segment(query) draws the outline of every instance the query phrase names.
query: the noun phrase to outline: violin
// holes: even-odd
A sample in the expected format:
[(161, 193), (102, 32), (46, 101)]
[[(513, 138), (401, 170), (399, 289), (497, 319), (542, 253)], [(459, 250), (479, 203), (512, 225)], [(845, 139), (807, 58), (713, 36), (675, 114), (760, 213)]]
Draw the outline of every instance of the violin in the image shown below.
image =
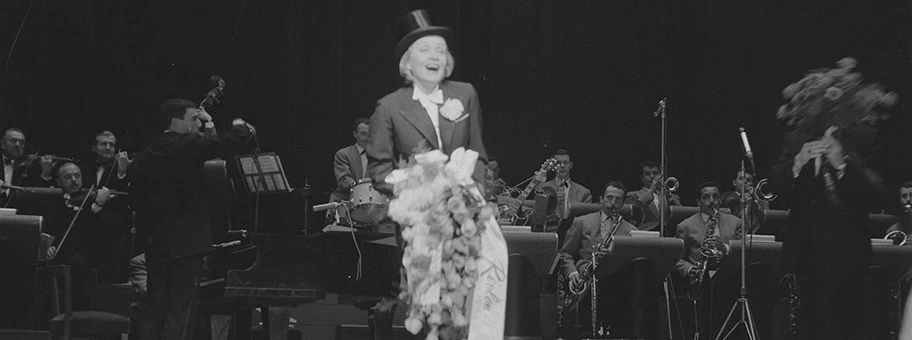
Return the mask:
[[(16, 160), (14, 164), (18, 166), (26, 165), (33, 162), (40, 162), (41, 158), (47, 155), (39, 155), (36, 153), (33, 154), (26, 154)], [(78, 164), (78, 160), (73, 158), (59, 157), (54, 155), (50, 155), (53, 162), (68, 162)]]
[[(69, 195), (68, 200), (69, 204), (76, 206), (80, 206), (84, 203), (92, 204), (88, 202), (95, 202), (99, 189), (95, 188), (91, 189), (87, 188), (83, 188)], [(114, 190), (109, 190), (110, 196), (111, 199), (128, 195), (128, 193)]]

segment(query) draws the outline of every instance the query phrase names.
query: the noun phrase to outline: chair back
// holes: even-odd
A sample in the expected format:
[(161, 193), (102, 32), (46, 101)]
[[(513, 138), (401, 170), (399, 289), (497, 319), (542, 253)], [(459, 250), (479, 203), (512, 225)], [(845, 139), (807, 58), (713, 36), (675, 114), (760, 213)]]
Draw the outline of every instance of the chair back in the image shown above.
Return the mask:
[[(72, 304), (72, 286), (71, 269), (69, 265), (59, 264), (55, 264), (36, 268), (35, 275), (35, 297), (41, 296), (40, 290), (44, 282), (50, 282), (51, 298), (51, 315), (64, 315), (64, 325), (63, 340), (70, 340), (73, 309)], [(61, 278), (63, 283), (63, 298), (60, 297), (60, 286)], [(37, 305), (35, 310), (41, 309)], [(42, 301), (37, 298), (36, 301)]]

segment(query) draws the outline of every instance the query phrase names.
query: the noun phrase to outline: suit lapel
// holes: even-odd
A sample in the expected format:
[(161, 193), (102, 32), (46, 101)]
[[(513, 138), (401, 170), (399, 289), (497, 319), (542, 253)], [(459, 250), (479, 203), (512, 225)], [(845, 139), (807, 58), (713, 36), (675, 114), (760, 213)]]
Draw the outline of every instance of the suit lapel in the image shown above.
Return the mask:
[(417, 100), (411, 99), (411, 90), (405, 90), (402, 99), (402, 109), (400, 110), (400, 114), (421, 133), (434, 148), (440, 149), (441, 145), (438, 145), (436, 132), (427, 112), (420, 104)]

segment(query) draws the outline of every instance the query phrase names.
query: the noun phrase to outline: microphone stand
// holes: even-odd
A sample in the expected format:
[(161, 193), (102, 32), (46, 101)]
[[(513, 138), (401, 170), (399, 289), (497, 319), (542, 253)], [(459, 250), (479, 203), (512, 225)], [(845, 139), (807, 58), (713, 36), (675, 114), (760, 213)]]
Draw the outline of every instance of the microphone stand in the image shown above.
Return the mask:
[[(750, 310), (746, 284), (746, 254), (747, 232), (750, 226), (750, 209), (752, 205), (747, 199), (745, 186), (742, 179), (741, 192), (741, 222), (742, 226), (741, 241), (741, 265), (740, 263), (741, 277), (740, 296), (733, 305), (731, 309), (715, 339), (717, 340), (726, 339), (732, 334), (739, 324), (743, 324), (750, 340), (756, 340), (758, 339), (754, 321)], [(746, 176), (745, 162), (742, 157), (741, 164), (741, 175)], [(740, 308), (740, 319), (735, 323), (733, 318), (735, 311)], [(751, 163), (751, 169), (755, 171), (753, 157), (747, 155)], [(734, 322), (728, 332), (722, 338), (722, 335), (731, 322)], [(752, 200), (757, 198), (755, 192)]]
[[(666, 174), (666, 135), (667, 137), (666, 109), (667, 97), (659, 101), (657, 110), (654, 112), (654, 116), (661, 116), (661, 154), (660, 163), (661, 181), (660, 188), (661, 192), (660, 196), (665, 202), (664, 206), (660, 204), (659, 220), (660, 224), (660, 237), (666, 237), (665, 214), (665, 208), (669, 208), (667, 198), (667, 189), (665, 185)], [(668, 339), (674, 339), (674, 333), (671, 306), (671, 301), (674, 296), (673, 287), (670, 274), (663, 279), (663, 290), (665, 297), (665, 303), (668, 334)]]

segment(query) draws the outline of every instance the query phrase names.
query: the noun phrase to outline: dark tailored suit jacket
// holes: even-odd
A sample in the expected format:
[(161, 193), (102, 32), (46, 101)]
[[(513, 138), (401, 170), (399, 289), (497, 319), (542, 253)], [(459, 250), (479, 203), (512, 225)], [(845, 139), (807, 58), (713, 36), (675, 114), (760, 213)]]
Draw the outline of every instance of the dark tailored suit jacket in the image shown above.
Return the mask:
[[(646, 186), (636, 191), (632, 191), (627, 194), (626, 203), (642, 208), (643, 214), (643, 222), (637, 227), (641, 230), (659, 230), (660, 217), (659, 210), (654, 203), (654, 197)], [(664, 202), (660, 202), (665, 217), (666, 225), (670, 222), (671, 214), (670, 205), (681, 206), (679, 197), (673, 193), (669, 202), (671, 204), (664, 204)]]
[(205, 134), (182, 134), (167, 132), (137, 155), (128, 170), (128, 175), (131, 179), (130, 203), (136, 212), (136, 226), (149, 237), (147, 252), (153, 252), (165, 258), (176, 259), (203, 253), (212, 250), (212, 240), (209, 216), (209, 194), (204, 185), (204, 161), (218, 157), (227, 159), (236, 154), (249, 152), (252, 140), (250, 130), (245, 126), (235, 126), (224, 135), (215, 135), (213, 128)]
[(354, 144), (338, 150), (334, 156), (334, 174), (336, 179), (337, 185), (336, 189), (331, 195), (330, 201), (345, 200), (349, 199), (351, 186), (344, 185), (348, 178), (353, 179), (356, 183), (363, 178), (362, 175), (363, 169), (368, 164), (362, 164), (360, 154), (356, 145)]
[[(121, 179), (117, 174), (117, 168), (113, 161), (103, 165), (94, 160), (90, 161), (85, 161), (79, 164), (84, 188), (91, 188), (94, 184), (97, 188), (106, 187), (112, 190), (124, 192), (129, 192), (129, 177), (127, 176)], [(118, 225), (122, 228), (115, 231), (121, 234), (128, 232), (127, 226), (132, 214), (128, 207), (127, 197), (112, 197), (105, 205), (105, 213), (100, 218), (101, 222), (113, 225)], [(96, 179), (97, 175), (97, 171), (100, 166), (104, 168), (101, 179), (101, 184)]]
[[(822, 166), (819, 175), (815, 173), (815, 166), (813, 160), (800, 169), (797, 178), (793, 172), (794, 157), (808, 139), (795, 131), (786, 134), (779, 164), (773, 167), (770, 179), (775, 191), (787, 199), (790, 209), (787, 229), (783, 236), (784, 270), (797, 274), (800, 305), (798, 330), (800, 338), (839, 339), (855, 339), (868, 338), (872, 331), (874, 313), (867, 312), (868, 296), (867, 281), (872, 251), (868, 233), (867, 210), (872, 202), (883, 196), (882, 190), (877, 187), (865, 160), (860, 155), (876, 158), (876, 138), (867, 134), (877, 131), (861, 129), (841, 138), (844, 154), (848, 156), (843, 176), (839, 178), (838, 171), (830, 166)], [(829, 172), (834, 180), (834, 189), (838, 202), (832, 201), (824, 179), (823, 172)]]
[[(558, 225), (559, 219), (556, 213), (547, 214), (549, 204), (556, 204), (557, 196), (546, 194), (545, 195), (535, 194), (535, 206), (530, 220), (532, 224), (542, 224), (553, 227)], [(591, 203), (592, 197), (590, 190), (580, 184), (568, 179), (570, 184), (568, 198), (569, 203)], [(557, 193), (557, 180), (556, 178), (546, 182), (542, 185), (543, 191)], [(546, 231), (555, 231), (550, 229), (555, 229), (546, 227)], [(550, 190), (545, 190), (545, 188), (550, 188)], [(550, 201), (555, 201), (555, 203), (550, 203)]]
[[(601, 211), (581, 216), (574, 218), (573, 222), (566, 235), (560, 254), (563, 272), (566, 277), (577, 271), (577, 266), (583, 263), (592, 261), (592, 247), (603, 241), (606, 235), (602, 235), (600, 228), (601, 224)], [(629, 236), (631, 231), (636, 230), (635, 226), (623, 219), (614, 235), (619, 236)]]
[(442, 145), (438, 145), (437, 136), (431, 120), (427, 112), (417, 100), (412, 99), (413, 86), (403, 87), (387, 95), (379, 100), (370, 122), (371, 142), (367, 148), (370, 175), (377, 189), (388, 194), (392, 193), (392, 187), (385, 183), (385, 178), (390, 172), (398, 167), (401, 160), (407, 160), (415, 152), (424, 148), (439, 149), (448, 155), (460, 146), (478, 152), (479, 156), (473, 176), (476, 183), (484, 183), (484, 169), (487, 162), (487, 155), (482, 139), (482, 121), (480, 104), (474, 87), (468, 83), (446, 80), (439, 85), (443, 93), (444, 101), (452, 98), (461, 101), (465, 110), (462, 116), (452, 122), (440, 115), (439, 123)]
[[(684, 252), (680, 261), (674, 266), (674, 271), (682, 275), (686, 274), (693, 264), (701, 259), (700, 249), (707, 236), (707, 224), (704, 223), (702, 213), (697, 213), (680, 222), (677, 226), (677, 230), (676, 237), (684, 240)], [(719, 221), (716, 227), (721, 241), (729, 245), (732, 240), (739, 239), (742, 232), (741, 221), (738, 217), (722, 212), (719, 213)]]

